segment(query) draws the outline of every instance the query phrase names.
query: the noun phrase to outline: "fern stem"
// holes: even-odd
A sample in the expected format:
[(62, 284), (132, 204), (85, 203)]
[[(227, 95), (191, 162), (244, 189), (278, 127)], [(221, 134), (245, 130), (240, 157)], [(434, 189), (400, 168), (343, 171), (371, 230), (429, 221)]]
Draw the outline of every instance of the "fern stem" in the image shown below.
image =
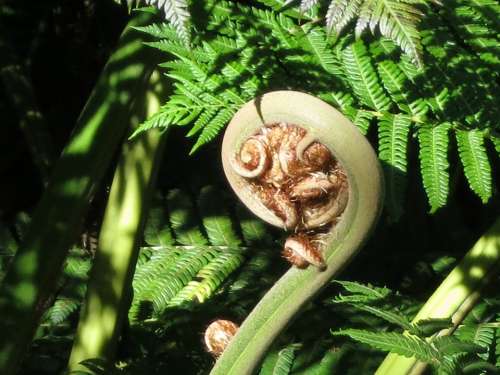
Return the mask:
[[(114, 355), (119, 331), (129, 303), (132, 280), (148, 204), (166, 137), (157, 128), (141, 135), (123, 146), (122, 157), (116, 169), (99, 237), (99, 244), (89, 281), (87, 294), (74, 342), (68, 365), (70, 371), (85, 370), (78, 364), (83, 360), (91, 358), (111, 359)], [(154, 71), (151, 77), (149, 86), (143, 98), (135, 102), (130, 121), (136, 122), (140, 119), (144, 120), (158, 111), (165, 98), (162, 90), (159, 71)]]
[[(30, 344), (34, 331), (55, 287), (69, 249), (77, 235), (91, 199), (109, 164), (128, 123), (125, 119), (136, 90), (143, 85), (144, 78), (149, 76), (156, 61), (151, 61), (151, 54), (136, 31), (128, 27), (120, 38), (116, 52), (111, 56), (78, 120), (74, 134), (54, 168), (51, 180), (35, 211), (31, 225), (22, 245), (12, 263), (0, 289), (0, 330), (2, 334), (0, 340), (0, 373), (6, 375), (13, 374)], [(129, 26), (140, 25), (152, 20), (153, 15), (144, 13), (130, 21)]]
[(269, 93), (246, 104), (232, 120), (239, 126), (233, 126), (230, 133), (231, 123), (226, 131), (225, 140), (229, 138), (227, 149), (223, 148), (223, 160), (234, 152), (235, 147), (230, 145), (247, 135), (265, 123), (264, 119), (269, 118), (268, 122), (279, 121), (299, 121), (313, 127), (318, 140), (332, 150), (347, 172), (349, 183), (349, 201), (341, 219), (335, 227), (325, 248), (324, 256), (327, 268), (323, 273), (311, 267), (305, 270), (292, 268), (280, 279), (258, 304), (243, 323), (238, 332), (217, 362), (211, 373), (213, 375), (242, 375), (251, 374), (272, 342), (298, 312), (303, 305), (344, 268), (360, 249), (374, 225), (380, 212), (383, 193), (383, 182), (380, 165), (370, 145), (355, 127), (335, 110), (325, 103), (308, 95), (291, 91), (278, 91)]
[[(450, 273), (414, 318), (414, 322), (421, 320), (433, 318), (451, 318), (455, 328), (462, 321), (474, 305), (479, 297), (480, 291), (498, 271), (500, 262), (500, 218), (493, 225), (475, 244), (460, 263)], [(407, 358), (390, 353), (378, 368), (376, 375), (404, 375), (421, 373), (422, 365), (414, 358)], [(441, 334), (451, 334), (454, 328), (453, 328)]]

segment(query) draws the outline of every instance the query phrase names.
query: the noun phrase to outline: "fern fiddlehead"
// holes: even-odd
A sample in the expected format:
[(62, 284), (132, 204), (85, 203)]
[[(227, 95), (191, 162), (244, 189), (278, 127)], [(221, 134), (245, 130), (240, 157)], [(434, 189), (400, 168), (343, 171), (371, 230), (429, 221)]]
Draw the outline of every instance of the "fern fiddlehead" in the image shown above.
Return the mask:
[[(239, 110), (227, 128), (222, 151), (224, 167), (230, 178), (235, 178), (230, 160), (243, 141), (265, 125), (283, 122), (296, 124), (304, 128), (329, 149), (344, 168), (348, 182), (349, 199), (344, 211), (326, 238), (323, 255), (326, 266), (324, 272), (310, 267), (305, 270), (293, 268), (286, 273), (264, 297), (245, 321), (212, 370), (212, 375), (225, 374), (250, 374), (276, 336), (298, 312), (301, 306), (315, 295), (320, 289), (348, 263), (360, 248), (374, 225), (380, 211), (383, 193), (381, 171), (377, 158), (370, 145), (354, 126), (334, 109), (322, 101), (309, 95), (291, 91), (279, 91), (266, 94), (248, 103)], [(262, 217), (266, 215), (266, 209), (253, 195), (252, 191), (236, 178), (235, 184), (237, 193), (253, 212)]]

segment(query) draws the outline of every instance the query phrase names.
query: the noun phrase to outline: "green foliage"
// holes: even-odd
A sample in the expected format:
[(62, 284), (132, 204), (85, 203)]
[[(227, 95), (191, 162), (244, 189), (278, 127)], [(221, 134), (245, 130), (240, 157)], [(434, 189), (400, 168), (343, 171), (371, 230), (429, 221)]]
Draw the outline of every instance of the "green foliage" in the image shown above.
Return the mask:
[[(375, 297), (379, 294), (376, 288), (371, 293), (369, 287), (351, 282), (347, 285), (352, 295), (336, 297), (334, 303), (346, 303), (362, 311), (367, 312), (381, 319), (406, 331), (405, 333), (373, 331), (366, 329), (349, 328), (331, 332), (335, 336), (347, 336), (356, 341), (380, 350), (397, 354), (407, 357), (414, 357), (435, 367), (443, 374), (456, 374), (474, 370), (491, 370), (494, 366), (494, 359), (490, 352), (495, 351), (496, 338), (494, 324), (478, 322), (469, 317), (456, 331), (452, 336), (435, 335), (443, 330), (449, 329), (452, 325), (450, 319), (431, 319), (423, 320), (412, 323), (407, 315), (399, 309), (392, 306), (391, 295), (380, 298)], [(479, 306), (479, 311), (485, 312), (484, 304)], [(367, 295), (371, 300), (369, 305), (365, 299)], [(346, 282), (340, 282), (341, 286)]]
[(63, 276), (59, 284), (59, 292), (56, 297), (52, 306), (47, 310), (42, 318), (41, 323), (49, 326), (56, 327), (63, 324), (67, 324), (68, 319), (79, 309), (86, 291), (86, 283), (91, 265), (90, 257), (84, 251), (75, 248), (71, 251), (69, 256), (66, 261), (63, 272)]
[(482, 199), (483, 203), (487, 202), (491, 195), (491, 169), (484, 145), (484, 137), (481, 131), (477, 130), (457, 130), (456, 134), (459, 154), (464, 168), (465, 175), (473, 191)]
[(424, 340), (414, 336), (406, 335), (408, 336), (392, 332), (388, 333), (378, 332), (371, 332), (363, 330), (353, 329), (346, 329), (336, 332), (331, 333), (335, 335), (344, 335), (362, 343), (369, 345), (381, 350), (396, 353), (408, 357), (415, 357), (422, 361), (434, 364), (440, 360), (440, 353), (433, 347)]
[[(491, 68), (491, 63), (457, 40), (455, 27), (461, 27), (459, 23), (452, 27), (445, 19), (453, 13), (459, 22), (469, 22), (460, 6), (457, 11), (451, 7), (429, 10), (421, 25), (424, 66), (418, 70), (408, 56), (399, 54), (395, 44), (391, 40), (383, 38), (378, 40), (330, 37), (305, 14), (300, 21), (300, 14), (290, 14), (292, 3), (266, 1), (262, 2), (280, 12), (231, 3), (207, 1), (194, 10), (193, 20), (203, 16), (203, 28), (199, 27), (189, 49), (172, 27), (166, 24), (151, 25), (140, 29), (159, 39), (149, 45), (169, 54), (169, 60), (162, 64), (175, 85), (175, 93), (159, 112), (140, 127), (139, 132), (155, 127), (166, 127), (174, 125), (190, 126), (187, 137), (197, 137), (191, 152), (213, 140), (241, 105), (257, 95), (270, 90), (287, 88), (310, 92), (337, 107), (367, 135), (371, 125), (377, 125), (379, 155), (384, 162), (387, 186), (387, 213), (394, 222), (403, 215), (407, 186), (408, 155), (414, 152), (410, 139), (416, 137), (423, 185), (429, 201), (430, 211), (434, 212), (446, 204), (449, 193), (450, 168), (456, 167), (449, 162), (455, 158), (448, 151), (451, 135), (458, 141), (458, 152), (469, 187), (486, 203), (493, 193), (490, 163), (488, 159), (486, 139), (490, 138), (495, 145), (500, 144), (496, 135), (500, 110), (497, 105), (499, 92), (496, 74)], [(497, 15), (498, 7), (489, 4), (486, 12), (479, 12), (472, 0), (467, 9), (475, 9), (474, 20), (495, 27), (493, 14)], [(380, 2), (348, 2), (363, 9), (370, 9)], [(379, 16), (396, 3), (382, 1), (379, 7)], [(364, 12), (358, 21), (365, 25), (371, 16)], [(310, 2), (304, 2), (301, 9), (309, 9)], [(407, 10), (405, 2), (399, 6)]]
[(268, 360), (264, 363), (259, 374), (260, 375), (287, 375), (291, 373), (292, 368), (296, 355), (296, 351), (300, 349), (300, 345), (296, 344), (291, 344), (278, 351), (276, 355), (270, 356)]
[(378, 28), (382, 36), (393, 40), (417, 65), (422, 66), (422, 47), (420, 41), (420, 37), (416, 27), (423, 15), (422, 11), (415, 7), (416, 4), (425, 5), (426, 1), (417, 1), (407, 0), (403, 1), (383, 0), (356, 0), (352, 1), (346, 0), (331, 0), (326, 16), (326, 23), (329, 30), (335, 29), (336, 33), (340, 33), (353, 19), (357, 18), (355, 29), (356, 36), (359, 37), (363, 31), (369, 27), (372, 33)]
[(262, 239), (264, 233), (255, 219), (241, 222), (241, 233), (236, 229), (240, 227), (238, 220), (232, 219), (225, 205), (221, 205), (220, 192), (214, 186), (204, 186), (195, 200), (179, 189), (170, 190), (165, 201), (158, 197), (156, 203), (164, 206), (154, 206), (145, 228), (146, 240), (150, 245), (156, 245), (158, 238), (162, 238), (161, 245), (143, 249), (133, 280), (134, 296), (129, 313), (130, 320), (136, 323), (151, 318), (157, 319), (168, 311), (176, 308), (191, 309), (213, 297), (229, 276), (244, 264), (250, 250), (246, 245)]
[(447, 155), (449, 139), (448, 134), (450, 126), (447, 122), (434, 127), (424, 126), (420, 127), (418, 131), (418, 139), (420, 148), (419, 155), (423, 184), (429, 199), (429, 204), (431, 208), (431, 212), (435, 212), (440, 207), (445, 206), (449, 190), (448, 185), (449, 175), (448, 171), (449, 165)]

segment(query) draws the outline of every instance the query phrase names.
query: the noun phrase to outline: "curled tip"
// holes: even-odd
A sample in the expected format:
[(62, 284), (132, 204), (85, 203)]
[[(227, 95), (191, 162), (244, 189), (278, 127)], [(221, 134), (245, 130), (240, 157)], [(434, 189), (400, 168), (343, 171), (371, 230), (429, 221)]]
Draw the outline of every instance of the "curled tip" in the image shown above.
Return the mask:
[(239, 327), (238, 325), (231, 321), (219, 319), (214, 321), (209, 325), (205, 331), (204, 336), (204, 340), (207, 351), (215, 357), (219, 357), (223, 352), (228, 345), (233, 336), (235, 335)]
[(245, 178), (256, 178), (262, 175), (267, 169), (269, 165), (269, 156), (265, 144), (260, 140), (256, 138), (250, 138), (243, 144), (239, 153), (239, 157), (233, 156), (230, 161), (232, 167), (236, 173)]

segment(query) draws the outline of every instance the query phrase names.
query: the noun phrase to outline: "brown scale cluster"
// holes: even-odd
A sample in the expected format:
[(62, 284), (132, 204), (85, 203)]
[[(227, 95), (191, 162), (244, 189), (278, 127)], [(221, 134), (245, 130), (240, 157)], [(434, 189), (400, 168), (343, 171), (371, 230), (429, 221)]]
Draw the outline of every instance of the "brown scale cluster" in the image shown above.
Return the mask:
[(317, 233), (332, 225), (345, 209), (348, 198), (347, 180), (346, 175), (328, 148), (313, 137), (303, 128), (292, 124), (280, 123), (265, 126), (245, 141), (230, 162), (235, 172), (247, 180), (260, 200), (281, 222), (285, 230), (292, 230), (296, 233), (286, 241), (283, 256), (297, 266), (303, 268), (310, 263), (324, 269), (324, 262), (321, 255), (321, 247), (313, 238)]

